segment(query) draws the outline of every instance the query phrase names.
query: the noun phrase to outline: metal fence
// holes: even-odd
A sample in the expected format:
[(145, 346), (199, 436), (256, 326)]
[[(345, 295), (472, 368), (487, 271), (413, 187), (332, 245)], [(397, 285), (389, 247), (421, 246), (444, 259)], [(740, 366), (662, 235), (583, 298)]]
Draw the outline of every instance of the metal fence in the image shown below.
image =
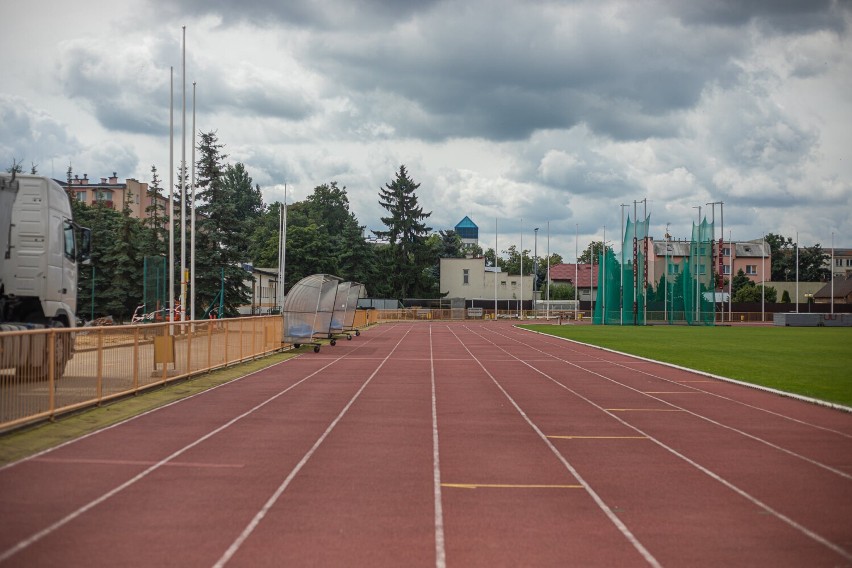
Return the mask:
[[(281, 316), (252, 317), (191, 322), (2, 332), (0, 338), (0, 431), (135, 393), (196, 374), (254, 358), (283, 349)], [(35, 363), (24, 360), (23, 353), (44, 353), (44, 359)], [(72, 347), (75, 355), (65, 363), (62, 352)]]

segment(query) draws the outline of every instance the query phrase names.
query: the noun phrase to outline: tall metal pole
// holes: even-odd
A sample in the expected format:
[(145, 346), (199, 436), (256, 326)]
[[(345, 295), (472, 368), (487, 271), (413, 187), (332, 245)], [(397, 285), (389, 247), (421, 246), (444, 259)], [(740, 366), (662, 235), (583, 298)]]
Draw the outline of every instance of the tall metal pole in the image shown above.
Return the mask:
[[(175, 254), (174, 237), (175, 226), (174, 213), (174, 162), (173, 140), (174, 136), (173, 121), (174, 107), (173, 98), (173, 65), (170, 69), (170, 124), (169, 129), (170, 133), (169, 140), (169, 247), (169, 275), (168, 279), (169, 291), (169, 321), (173, 323), (175, 320), (174, 316), (175, 308), (174, 273), (174, 258)], [(173, 325), (170, 329), (170, 334), (173, 334)]]
[(186, 65), (185, 57), (186, 47), (186, 26), (182, 26), (183, 37), (182, 44), (182, 123), (181, 160), (181, 279), (181, 294), (180, 298), (181, 308), (181, 321), (186, 320), (187, 275), (186, 270), (187, 261), (186, 254), (187, 249), (186, 240), (186, 188), (187, 184), (186, 167)]
[[(715, 205), (723, 203), (719, 201), (720, 202), (711, 202), (706, 204), (712, 206), (712, 211), (711, 222), (713, 226), (710, 247), (711, 255), (710, 280), (712, 285), (713, 303), (713, 320), (715, 324), (716, 312), (716, 291), (715, 262), (712, 253), (716, 245), (715, 238)], [(720, 261), (722, 257), (721, 239), (717, 251)], [(724, 322), (724, 310), (722, 310), (722, 319)]]
[(579, 225), (575, 223), (575, 278), (574, 282), (575, 294), (575, 308), (574, 321), (577, 321), (578, 315), (579, 304), (578, 303), (578, 274), (579, 270), (578, 241)]
[(495, 232), (494, 265), (494, 303), (495, 307), (494, 316), (495, 321), (497, 318), (498, 307), (497, 298), (497, 272), (498, 238), (498, 221), (495, 216)]
[(643, 325), (647, 325), (647, 301), (648, 267), (648, 227), (647, 204), (647, 198), (643, 198), (642, 203), (643, 201), (643, 282), (642, 286), (643, 290)]
[(639, 325), (639, 299), (636, 293), (636, 285), (639, 279), (639, 269), (637, 265), (639, 258), (639, 245), (636, 239), (636, 204), (639, 202), (634, 199), (633, 202), (633, 325)]
[(195, 258), (196, 236), (195, 195), (195, 167), (196, 125), (196, 82), (193, 82), (192, 111), (192, 137), (191, 168), (191, 227), (190, 231), (191, 235), (190, 260), (190, 297), (191, 317), (192, 321), (196, 319), (196, 299), (195, 276)]
[(729, 289), (728, 312), (728, 318), (729, 322), (732, 322), (732, 284), (734, 273), (734, 257), (736, 253), (734, 244), (732, 238), (732, 231), (729, 231), (729, 242), (731, 253), (730, 263), (731, 267), (729, 281)]
[(669, 241), (670, 237), (669, 232), (669, 224), (667, 224), (664, 237), (665, 239), (665, 257), (664, 280), (665, 284), (664, 293), (664, 321), (668, 324), (668, 292), (669, 282), (668, 259), (670, 243)]
[(521, 287), (520, 292), (520, 296), (519, 313), (518, 315), (519, 319), (523, 319), (523, 300), (524, 296), (523, 283), (523, 262), (524, 258), (523, 243), (523, 219), (521, 219), (520, 246), (520, 283)]
[[(695, 281), (696, 284), (695, 289), (695, 323), (697, 324), (700, 319), (700, 289), (698, 265), (698, 246), (693, 244), (691, 248), (694, 253), (692, 257), (694, 267)], [(693, 241), (695, 240), (696, 228), (700, 239), (701, 215), (702, 206), (694, 206), (693, 208), (698, 208), (698, 223), (696, 227), (693, 231)]]
[(799, 313), (799, 253), (798, 232), (796, 232), (796, 294), (795, 298), (796, 308), (796, 313)]
[(761, 282), (761, 323), (765, 322), (765, 263), (766, 249), (765, 232), (764, 230), (763, 239), (762, 251)]
[(604, 224), (603, 229), (602, 258), (601, 260), (602, 264), (602, 274), (603, 280), (602, 287), (603, 299), (601, 304), (602, 310), (602, 316), (601, 320), (603, 326), (606, 324), (607, 299), (606, 292), (606, 282), (607, 284), (606, 273), (606, 227)]
[(549, 220), (547, 223), (547, 278), (546, 289), (547, 293), (546, 316), (546, 320), (549, 320), (550, 294), (550, 267), (551, 263), (550, 250), (550, 235)]
[(833, 316), (834, 312), (834, 284), (835, 262), (834, 255), (835, 257), (834, 242), (834, 233), (832, 230), (831, 237), (831, 259), (830, 263), (831, 275), (831, 291), (830, 312)]
[(630, 206), (627, 204), (620, 204), (621, 212), (621, 239), (620, 246), (621, 250), (620, 277), (619, 309), (620, 313), (620, 325), (624, 326), (624, 272), (625, 268), (624, 257), (624, 237), (626, 228), (624, 222), (624, 208)]
[(534, 230), (534, 248), (533, 287), (533, 305), (537, 312), (536, 293), (537, 289), (538, 271), (537, 241), (537, 236), (539, 229), (537, 226)]

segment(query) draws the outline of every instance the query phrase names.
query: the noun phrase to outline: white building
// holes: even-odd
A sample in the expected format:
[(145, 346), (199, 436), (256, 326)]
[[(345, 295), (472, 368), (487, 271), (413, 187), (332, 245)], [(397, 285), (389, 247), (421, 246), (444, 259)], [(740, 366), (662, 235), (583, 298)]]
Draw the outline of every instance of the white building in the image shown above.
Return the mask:
[(493, 267), (485, 267), (485, 258), (440, 258), (440, 291), (447, 294), (447, 298), (463, 298), (467, 300), (480, 299), (495, 299), (495, 280), (496, 278), (496, 299), (501, 300), (533, 300), (532, 275), (512, 275), (501, 271), (495, 272)]

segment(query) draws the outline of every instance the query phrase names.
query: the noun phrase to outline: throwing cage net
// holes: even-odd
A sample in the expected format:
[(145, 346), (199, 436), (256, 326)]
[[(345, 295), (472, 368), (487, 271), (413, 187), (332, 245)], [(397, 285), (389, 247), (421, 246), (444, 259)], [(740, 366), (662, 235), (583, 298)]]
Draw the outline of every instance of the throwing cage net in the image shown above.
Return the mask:
[(693, 224), (691, 240), (653, 243), (649, 236), (650, 215), (643, 220), (634, 223), (628, 216), (620, 253), (608, 247), (596, 254), (598, 264), (597, 273), (598, 282), (593, 317), (594, 324), (615, 325), (643, 325), (656, 322), (673, 324), (710, 325), (714, 323), (715, 278), (713, 274), (713, 224), (703, 220), (700, 225)]

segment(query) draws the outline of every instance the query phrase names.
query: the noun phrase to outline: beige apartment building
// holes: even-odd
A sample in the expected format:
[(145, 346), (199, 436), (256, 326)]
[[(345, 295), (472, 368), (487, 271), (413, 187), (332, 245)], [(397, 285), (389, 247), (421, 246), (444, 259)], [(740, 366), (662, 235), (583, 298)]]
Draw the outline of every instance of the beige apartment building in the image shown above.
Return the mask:
[(114, 171), (111, 177), (102, 177), (98, 183), (90, 180), (86, 174), (74, 176), (69, 185), (68, 180), (55, 180), (68, 191), (73, 199), (91, 206), (96, 204), (119, 211), (123, 210), (125, 206), (129, 207), (132, 216), (141, 219), (150, 217), (149, 209), (156, 200), (165, 212), (168, 206), (168, 198), (150, 193), (148, 184), (129, 177), (123, 182), (119, 182), (117, 175)]

